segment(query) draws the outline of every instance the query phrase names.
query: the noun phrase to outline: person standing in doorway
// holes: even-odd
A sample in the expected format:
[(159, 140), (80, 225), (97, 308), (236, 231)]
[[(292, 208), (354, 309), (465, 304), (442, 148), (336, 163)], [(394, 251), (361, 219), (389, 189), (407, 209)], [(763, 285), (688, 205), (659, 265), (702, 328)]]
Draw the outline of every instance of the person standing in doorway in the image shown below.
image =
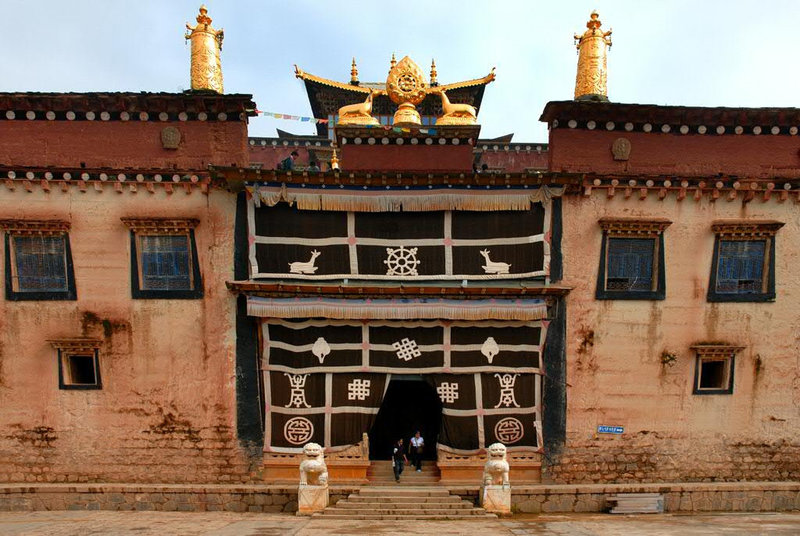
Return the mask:
[(392, 463), (395, 478), (396, 482), (399, 482), (401, 473), (403, 472), (404, 467), (404, 463), (408, 463), (408, 460), (405, 454), (403, 446), (403, 438), (397, 440), (393, 448)]
[(422, 461), (422, 457), (424, 450), (424, 441), (419, 430), (415, 434), (410, 441), (410, 447), (412, 462), (415, 466), (417, 472), (421, 472)]

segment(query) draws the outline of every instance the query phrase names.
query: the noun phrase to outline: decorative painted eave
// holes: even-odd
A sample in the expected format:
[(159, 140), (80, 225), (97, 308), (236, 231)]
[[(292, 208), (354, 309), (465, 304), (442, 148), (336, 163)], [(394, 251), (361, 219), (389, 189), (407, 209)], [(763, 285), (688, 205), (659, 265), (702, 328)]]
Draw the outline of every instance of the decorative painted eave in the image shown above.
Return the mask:
[(38, 93), (32, 92), (0, 93), (0, 121), (31, 120), (60, 121), (129, 121), (134, 122), (157, 121), (245, 121), (247, 117), (255, 115), (256, 105), (250, 94), (235, 94), (223, 95), (206, 92), (188, 92), (180, 93)]
[(772, 220), (716, 220), (712, 222), (712, 231), (717, 234), (723, 237), (765, 237), (774, 236), (780, 228), (784, 227), (784, 222)]
[(690, 349), (694, 350), (700, 357), (725, 356), (730, 356), (746, 348), (742, 346), (721, 342), (719, 343), (715, 342), (713, 343), (698, 343), (690, 346)]
[(717, 177), (643, 176), (636, 178), (623, 175), (602, 175), (586, 174), (582, 182), (583, 196), (588, 197), (595, 191), (604, 192), (608, 199), (620, 196), (626, 199), (645, 200), (649, 198), (664, 200), (674, 195), (679, 202), (689, 198), (699, 201), (706, 199), (711, 202), (720, 201), (732, 202), (738, 200), (745, 203), (755, 200), (784, 202), (791, 199), (796, 203), (800, 203), (800, 177), (764, 179), (752, 179), (732, 177)]
[(800, 108), (745, 108), (669, 106), (604, 102), (554, 101), (547, 104), (539, 120), (547, 123), (551, 129), (576, 129), (638, 132), (679, 135), (759, 135), (763, 134), (797, 136), (800, 123)]
[(228, 289), (235, 293), (253, 296), (276, 298), (312, 298), (327, 297), (347, 299), (357, 299), (378, 298), (391, 299), (444, 297), (453, 300), (484, 300), (500, 298), (517, 298), (527, 296), (564, 296), (570, 292), (571, 287), (560, 285), (548, 285), (532, 282), (522, 282), (500, 286), (483, 286), (479, 285), (457, 286), (424, 286), (416, 284), (374, 285), (333, 284), (329, 282), (319, 283), (312, 282), (306, 283), (274, 281), (260, 281), (249, 280), (225, 282)]
[(587, 174), (553, 173), (549, 172), (497, 173), (469, 173), (415, 172), (411, 173), (369, 172), (365, 171), (353, 172), (330, 170), (322, 172), (271, 170), (221, 166), (208, 166), (215, 185), (237, 191), (243, 190), (245, 183), (259, 184), (264, 183), (294, 185), (304, 187), (312, 186), (344, 188), (350, 186), (371, 187), (388, 189), (395, 188), (441, 186), (447, 188), (482, 188), (488, 190), (493, 187), (500, 188), (520, 187), (535, 188), (548, 185), (573, 187), (576, 193)]
[(48, 342), (56, 349), (75, 352), (86, 351), (93, 351), (101, 347), (102, 341), (98, 339), (79, 337), (72, 338), (63, 338), (48, 340)]
[(55, 167), (51, 168), (11, 166), (0, 165), (0, 182), (5, 185), (7, 190), (14, 191), (18, 189), (30, 192), (40, 189), (46, 192), (57, 189), (65, 192), (76, 189), (82, 192), (112, 190), (118, 193), (128, 193), (135, 194), (142, 190), (152, 194), (159, 190), (163, 190), (169, 194), (181, 189), (187, 194), (197, 191), (207, 194), (211, 184), (211, 175), (204, 170), (136, 169), (112, 169), (108, 168), (96, 169)]

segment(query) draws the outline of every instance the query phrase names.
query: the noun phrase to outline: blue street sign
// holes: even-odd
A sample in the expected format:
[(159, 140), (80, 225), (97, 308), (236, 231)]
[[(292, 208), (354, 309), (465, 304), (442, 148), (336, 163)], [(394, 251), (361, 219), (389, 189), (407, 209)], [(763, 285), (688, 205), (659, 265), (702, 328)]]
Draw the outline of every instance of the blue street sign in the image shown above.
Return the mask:
[(623, 434), (625, 428), (621, 426), (609, 426), (601, 425), (597, 427), (597, 433), (616, 434)]

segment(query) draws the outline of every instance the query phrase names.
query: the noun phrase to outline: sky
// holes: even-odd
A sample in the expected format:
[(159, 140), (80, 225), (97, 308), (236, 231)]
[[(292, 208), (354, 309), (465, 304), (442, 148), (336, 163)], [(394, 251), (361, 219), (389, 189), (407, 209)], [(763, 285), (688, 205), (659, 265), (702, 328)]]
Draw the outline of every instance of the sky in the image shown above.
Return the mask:
[[(613, 102), (708, 106), (793, 107), (800, 103), (800, 69), (797, 64), (797, 23), (800, 1), (688, 0), (508, 0), (414, 1), (393, 2), (345, 0), (210, 0), (206, 2), (214, 26), (226, 30), (221, 60), (226, 93), (252, 93), (259, 109), (293, 115), (312, 115), (302, 82), (294, 77), (293, 63), (318, 76), (349, 82), (351, 58), (356, 57), (361, 81), (384, 81), (393, 51), (399, 59), (408, 54), (427, 74), (432, 57), (436, 60), (440, 84), (481, 77), (496, 67), (497, 80), (487, 88), (480, 111), (481, 139), (513, 133), (516, 142), (546, 142), (547, 126), (537, 120), (547, 101), (572, 99), (577, 59), (572, 34), (583, 32), (591, 10), (597, 9), (605, 29), (613, 28), (613, 44), (608, 57), (608, 93)], [(189, 48), (184, 42), (185, 22), (194, 21), (200, 2), (196, 0), (34, 0), (0, 0), (4, 25), (0, 37), (0, 91), (157, 91), (178, 92), (189, 88)], [(314, 128), (305, 123), (259, 117), (251, 119), (249, 130), (251, 136), (275, 136), (275, 128), (308, 135)]]

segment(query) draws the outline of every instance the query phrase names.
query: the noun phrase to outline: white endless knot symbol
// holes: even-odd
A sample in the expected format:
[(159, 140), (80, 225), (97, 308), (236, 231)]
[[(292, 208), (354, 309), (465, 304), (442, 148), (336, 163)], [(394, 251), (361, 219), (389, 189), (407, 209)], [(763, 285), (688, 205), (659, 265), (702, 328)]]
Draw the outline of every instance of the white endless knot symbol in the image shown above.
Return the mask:
[(304, 417), (293, 417), (286, 422), (284, 426), (284, 436), (289, 443), (296, 445), (304, 444), (313, 437), (314, 427), (310, 420)]
[(387, 255), (387, 259), (382, 262), (388, 266), (387, 275), (410, 276), (418, 276), (417, 266), (422, 262), (416, 259), (418, 248), (405, 248), (402, 246), (398, 248), (386, 248)]
[(396, 352), (397, 358), (408, 361), (415, 357), (419, 357), (421, 353), (416, 342), (407, 338), (403, 338), (402, 340), (394, 343), (392, 345)]
[(285, 373), (283, 374), (289, 378), (291, 388), (290, 401), (285, 407), (304, 407), (309, 408), (310, 406), (306, 403), (304, 388), (308, 374), (293, 374)]
[(458, 383), (454, 382), (452, 383), (444, 382), (439, 385), (437, 389), (437, 393), (439, 394), (441, 400), (446, 403), (452, 403), (460, 397), (458, 391), (459, 387)]
[(370, 395), (370, 388), (371, 380), (354, 379), (353, 382), (349, 383), (347, 387), (348, 389), (348, 400), (355, 400), (357, 399), (363, 401)]
[(494, 430), (496, 439), (505, 444), (512, 444), (518, 442), (524, 435), (523, 425), (517, 418), (507, 417), (497, 422)]
[(504, 374), (502, 375), (497, 373), (493, 375), (498, 378), (500, 386), (500, 399), (497, 405), (493, 407), (497, 408), (502, 405), (506, 407), (514, 406), (515, 407), (520, 407), (515, 399), (514, 388), (516, 377), (520, 374)]

